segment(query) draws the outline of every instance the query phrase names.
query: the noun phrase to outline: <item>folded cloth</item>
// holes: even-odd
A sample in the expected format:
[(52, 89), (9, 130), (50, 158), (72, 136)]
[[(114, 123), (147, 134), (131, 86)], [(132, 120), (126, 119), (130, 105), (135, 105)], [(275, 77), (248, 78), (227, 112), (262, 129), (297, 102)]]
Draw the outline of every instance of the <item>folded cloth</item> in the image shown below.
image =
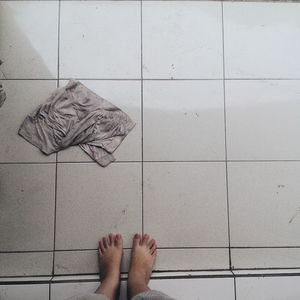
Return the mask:
[(6, 94), (1, 83), (0, 84), (0, 107), (2, 106), (6, 99)]
[(36, 110), (26, 117), (21, 126), (18, 133), (28, 141), (40, 149), (43, 153), (48, 155), (66, 148), (70, 146), (79, 145), (91, 158), (104, 167), (116, 159), (112, 154), (135, 125), (128, 115), (118, 108), (106, 100), (94, 93), (78, 81), (70, 80), (66, 86), (58, 89), (47, 99), (46, 103), (39, 106)]

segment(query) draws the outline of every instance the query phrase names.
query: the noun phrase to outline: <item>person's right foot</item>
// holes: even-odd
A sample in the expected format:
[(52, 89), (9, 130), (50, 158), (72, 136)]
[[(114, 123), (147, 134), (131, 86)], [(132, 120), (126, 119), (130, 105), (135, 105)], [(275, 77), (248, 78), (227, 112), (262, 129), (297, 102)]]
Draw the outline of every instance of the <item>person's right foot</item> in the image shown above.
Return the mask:
[(149, 235), (145, 234), (142, 238), (139, 234), (135, 234), (133, 241), (131, 259), (130, 267), (128, 277), (128, 290), (129, 298), (131, 298), (139, 293), (149, 290), (148, 285), (151, 275), (157, 252), (157, 246), (154, 239), (150, 239)]

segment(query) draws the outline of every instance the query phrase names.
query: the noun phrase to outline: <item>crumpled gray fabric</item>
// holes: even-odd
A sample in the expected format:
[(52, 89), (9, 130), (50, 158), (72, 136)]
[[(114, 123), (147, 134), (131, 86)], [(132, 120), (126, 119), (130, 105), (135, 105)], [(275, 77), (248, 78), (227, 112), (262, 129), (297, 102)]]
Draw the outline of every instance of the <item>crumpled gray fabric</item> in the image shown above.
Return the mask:
[[(150, 291), (143, 292), (133, 297), (131, 300), (174, 300), (174, 299), (163, 293), (159, 291), (153, 290), (148, 290)], [(84, 294), (72, 297), (67, 299), (68, 300), (109, 300), (109, 298), (104, 295), (100, 294), (86, 293), (88, 294)]]
[(6, 99), (6, 94), (1, 83), (0, 84), (0, 107), (2, 106)]
[(106, 100), (94, 93), (78, 81), (70, 80), (65, 87), (57, 89), (44, 104), (40, 105), (36, 110), (26, 117), (21, 126), (18, 133), (28, 141), (40, 149), (43, 153), (48, 155), (71, 146), (78, 145), (95, 161), (104, 167), (116, 159), (112, 154), (135, 125), (128, 115), (118, 108)]

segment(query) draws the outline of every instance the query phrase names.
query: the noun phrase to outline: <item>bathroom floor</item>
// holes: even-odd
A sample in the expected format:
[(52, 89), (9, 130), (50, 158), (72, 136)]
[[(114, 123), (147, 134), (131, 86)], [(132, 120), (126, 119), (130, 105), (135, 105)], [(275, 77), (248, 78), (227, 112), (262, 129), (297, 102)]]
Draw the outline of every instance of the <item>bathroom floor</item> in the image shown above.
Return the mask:
[[(300, 3), (203, 1), (0, 1), (0, 59), (4, 62), (0, 67), (0, 78), (8, 97), (0, 111), (0, 273), (2, 277), (30, 276), (97, 275), (97, 242), (101, 236), (113, 232), (123, 234), (125, 249), (122, 271), (127, 272), (131, 242), (134, 232), (148, 233), (156, 239), (160, 251), (154, 271), (220, 271), (221, 285), (230, 280), (229, 300), (233, 298), (232, 285), (245, 279), (226, 278), (228, 272), (239, 269), (300, 268), (300, 140)], [(78, 79), (92, 90), (124, 110), (137, 124), (115, 153), (116, 162), (105, 168), (100, 167), (76, 146), (46, 157), (36, 148), (18, 136), (17, 131), (25, 116), (46, 99), (56, 87), (63, 86), (72, 78)]]

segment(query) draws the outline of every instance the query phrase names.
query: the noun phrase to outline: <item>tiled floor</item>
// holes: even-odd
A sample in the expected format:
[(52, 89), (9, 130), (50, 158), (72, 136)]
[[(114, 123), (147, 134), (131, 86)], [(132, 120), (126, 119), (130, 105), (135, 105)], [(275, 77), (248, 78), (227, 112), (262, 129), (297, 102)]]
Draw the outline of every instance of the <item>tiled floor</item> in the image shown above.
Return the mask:
[[(127, 272), (132, 235), (136, 232), (148, 232), (156, 238), (160, 249), (155, 271), (184, 270), (222, 270), (248, 268), (300, 268), (300, 239), (299, 235), (300, 213), (300, 146), (298, 130), (300, 123), (300, 3), (193, 1), (96, 1), (24, 1), (0, 1), (0, 59), (4, 62), (1, 66), (0, 79), (7, 93), (7, 100), (0, 110), (0, 276), (97, 274), (97, 240), (105, 233), (119, 232), (123, 234), (126, 248), (122, 271)], [(76, 147), (48, 156), (44, 155), (16, 134), (24, 117), (47, 98), (56, 87), (65, 85), (70, 78), (77, 78), (90, 88), (127, 112), (137, 124), (116, 152), (117, 162), (103, 169)], [(262, 285), (276, 285), (274, 280), (239, 278), (236, 282), (238, 299), (257, 298)], [(37, 287), (37, 293), (49, 293), (48, 285)], [(13, 292), (7, 287), (7, 299), (17, 299)], [(58, 283), (51, 286), (52, 294), (60, 293)], [(219, 283), (226, 289), (227, 279)], [(229, 287), (227, 299), (233, 298)], [(191, 286), (199, 286), (191, 280)]]

